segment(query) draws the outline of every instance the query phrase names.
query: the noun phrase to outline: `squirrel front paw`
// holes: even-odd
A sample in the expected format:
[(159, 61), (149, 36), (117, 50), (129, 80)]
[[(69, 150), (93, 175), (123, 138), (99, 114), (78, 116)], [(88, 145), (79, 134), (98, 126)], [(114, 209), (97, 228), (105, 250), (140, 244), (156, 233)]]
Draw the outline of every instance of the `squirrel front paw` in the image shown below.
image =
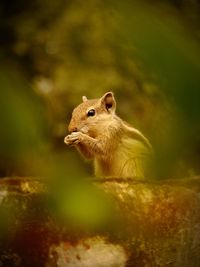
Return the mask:
[(81, 142), (81, 140), (83, 133), (79, 132), (72, 132), (72, 133), (68, 135), (64, 138), (64, 142), (68, 145), (76, 145)]

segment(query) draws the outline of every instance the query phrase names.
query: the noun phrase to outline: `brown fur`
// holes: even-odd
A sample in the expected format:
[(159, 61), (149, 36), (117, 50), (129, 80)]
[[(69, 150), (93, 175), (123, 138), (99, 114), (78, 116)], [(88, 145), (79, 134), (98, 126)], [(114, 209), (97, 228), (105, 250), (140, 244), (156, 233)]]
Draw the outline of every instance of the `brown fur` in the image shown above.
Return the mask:
[[(68, 127), (70, 134), (64, 138), (67, 145), (73, 145), (87, 158), (94, 159), (95, 171), (96, 176), (100, 176), (123, 177), (123, 178), (132, 177), (144, 178), (145, 174), (145, 167), (147, 160), (151, 157), (152, 153), (151, 145), (141, 132), (130, 126), (118, 117), (115, 112), (116, 103), (112, 92), (108, 92), (101, 99), (88, 100), (85, 96), (82, 103), (74, 109), (70, 123)], [(95, 116), (88, 116), (87, 113), (91, 109), (95, 110)]]

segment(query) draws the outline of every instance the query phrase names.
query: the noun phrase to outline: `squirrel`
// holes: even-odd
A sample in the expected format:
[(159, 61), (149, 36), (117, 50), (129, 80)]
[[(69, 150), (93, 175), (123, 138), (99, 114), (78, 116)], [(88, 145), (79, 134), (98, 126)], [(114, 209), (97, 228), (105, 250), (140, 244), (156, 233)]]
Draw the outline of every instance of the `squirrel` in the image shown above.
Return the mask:
[(152, 147), (148, 139), (138, 130), (130, 126), (115, 114), (116, 106), (116, 101), (112, 92), (106, 92), (101, 98), (88, 100), (86, 96), (82, 97), (83, 102), (73, 110), (72, 117), (68, 129), (70, 134), (65, 137), (64, 142), (68, 145), (74, 145), (85, 158), (94, 160), (95, 170), (95, 176), (100, 177), (141, 178), (145, 178), (145, 166), (152, 155)]

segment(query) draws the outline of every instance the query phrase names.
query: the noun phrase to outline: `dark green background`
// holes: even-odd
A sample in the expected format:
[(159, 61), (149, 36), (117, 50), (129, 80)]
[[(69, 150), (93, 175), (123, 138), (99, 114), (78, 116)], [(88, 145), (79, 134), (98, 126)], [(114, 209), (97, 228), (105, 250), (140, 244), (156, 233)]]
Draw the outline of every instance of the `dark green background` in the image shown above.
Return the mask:
[(151, 141), (155, 150), (156, 179), (187, 177), (199, 174), (200, 168), (200, 104), (200, 29), (200, 6), (199, 1), (185, 0), (147, 1), (100, 1), (96, 0), (92, 1), (37, 0), (32, 2), (23, 0), (15, 1), (2, 0), (0, 4), (1, 29), (0, 47), (0, 176), (27, 176), (73, 178), (93, 175), (92, 168), (84, 162), (75, 150), (66, 146), (63, 142), (64, 137), (67, 133), (67, 127), (73, 107), (80, 103), (82, 95), (86, 95), (90, 98), (98, 98), (107, 91), (112, 90), (115, 94), (117, 102), (117, 112), (122, 118), (141, 130)]

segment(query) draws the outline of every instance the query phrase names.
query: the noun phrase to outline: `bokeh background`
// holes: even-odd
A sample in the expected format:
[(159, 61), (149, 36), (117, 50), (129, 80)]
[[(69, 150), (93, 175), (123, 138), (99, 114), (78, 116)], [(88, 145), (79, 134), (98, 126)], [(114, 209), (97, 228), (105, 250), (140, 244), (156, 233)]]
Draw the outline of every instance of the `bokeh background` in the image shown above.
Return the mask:
[(81, 102), (82, 95), (92, 98), (97, 98), (111, 89), (115, 94), (117, 102), (117, 114), (143, 132), (152, 142), (155, 152), (155, 179), (190, 177), (199, 174), (200, 170), (200, 27), (200, 0), (134, 0), (130, 1), (96, 0), (81, 1), (77, 0), (37, 0), (33, 1), (17, 0), (1, 0), (0, 5), (0, 123), (0, 176), (72, 177), (71, 178), (93, 176), (92, 166), (86, 163), (74, 149), (66, 146), (63, 141), (73, 108)]

